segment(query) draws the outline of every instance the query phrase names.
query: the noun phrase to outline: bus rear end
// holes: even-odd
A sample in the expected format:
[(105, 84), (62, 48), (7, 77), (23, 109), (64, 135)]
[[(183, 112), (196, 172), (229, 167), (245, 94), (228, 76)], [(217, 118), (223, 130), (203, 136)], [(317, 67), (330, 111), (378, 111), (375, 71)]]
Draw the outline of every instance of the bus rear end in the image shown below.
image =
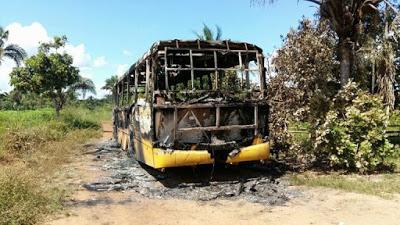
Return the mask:
[(263, 62), (264, 58), (260, 49), (255, 46), (244, 43), (220, 42), (208, 47), (202, 46), (199, 50), (198, 45), (184, 45), (164, 47), (159, 55), (160, 65), (159, 79), (156, 78), (153, 110), (154, 122), (154, 153), (153, 166), (159, 168), (205, 164), (209, 164), (214, 162), (236, 164), (240, 162), (265, 160), (269, 157), (268, 126), (268, 106), (265, 96), (265, 74)]
[(236, 164), (241, 162), (250, 161), (266, 160), (269, 156), (268, 129), (268, 106), (265, 96), (265, 78), (264, 59), (261, 49), (254, 45), (242, 42), (222, 41), (204, 41), (198, 40), (188, 41), (173, 40), (158, 42), (120, 78), (116, 86), (116, 101), (117, 105), (114, 113), (115, 123), (115, 137), (125, 150), (129, 150), (136, 159), (155, 168), (162, 168), (217, 163), (225, 163)]

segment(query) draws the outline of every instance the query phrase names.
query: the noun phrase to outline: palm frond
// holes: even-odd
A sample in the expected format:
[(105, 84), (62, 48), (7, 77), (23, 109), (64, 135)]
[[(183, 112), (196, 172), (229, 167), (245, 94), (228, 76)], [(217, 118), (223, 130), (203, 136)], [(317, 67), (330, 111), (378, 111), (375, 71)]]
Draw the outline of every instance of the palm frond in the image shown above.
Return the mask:
[(5, 31), (1, 26), (0, 28), (0, 48), (4, 47), (5, 42), (8, 40), (8, 33), (9, 35), (8, 31)]
[(200, 33), (193, 31), (193, 32), (199, 40), (212, 41), (216, 40), (220, 40), (222, 35), (222, 30), (217, 24), (216, 27), (216, 35), (211, 28), (204, 23), (203, 22), (203, 27), (201, 32)]
[(204, 40), (210, 41), (208, 40), (214, 40), (214, 35), (211, 29), (205, 24), (203, 24), (203, 34)]
[(105, 85), (100, 89), (111, 91), (113, 91), (115, 85), (118, 81), (118, 76), (116, 75), (114, 75), (109, 78), (105, 80)]
[(0, 29), (0, 39), (4, 40), (4, 41), (8, 40), (9, 32), (10, 31), (4, 30), (1, 26)]
[(96, 90), (94, 82), (91, 79), (80, 76), (78, 81), (72, 85), (70, 86), (69, 90), (73, 92), (78, 92), (79, 90), (82, 94), (83, 99), (85, 99), (86, 93), (89, 92), (93, 94), (96, 94)]
[(76, 91), (79, 90), (84, 90), (90, 92), (94, 94), (96, 94), (95, 84), (94, 83), (91, 79), (83, 77), (80, 77), (79, 81), (72, 85), (71, 86), (72, 89)]
[(204, 36), (200, 34), (197, 32), (193, 31), (193, 34), (198, 38), (196, 39), (203, 40), (204, 40)]
[(19, 66), (20, 66), (23, 60), (26, 58), (27, 54), (24, 49), (19, 46), (14, 44), (10, 44), (3, 49), (3, 56), (11, 59), (14, 60), (18, 67)]
[(221, 40), (222, 35), (222, 31), (221, 26), (220, 28), (217, 24), (216, 27), (216, 29), (217, 33), (215, 39), (216, 40)]

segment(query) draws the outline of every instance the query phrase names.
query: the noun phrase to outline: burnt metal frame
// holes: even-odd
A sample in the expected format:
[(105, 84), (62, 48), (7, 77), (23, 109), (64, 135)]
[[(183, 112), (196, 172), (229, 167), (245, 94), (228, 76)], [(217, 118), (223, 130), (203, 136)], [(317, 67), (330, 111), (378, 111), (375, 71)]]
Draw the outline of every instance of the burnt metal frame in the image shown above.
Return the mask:
[[(197, 131), (212, 131), (236, 129), (254, 129), (254, 135), (258, 135), (258, 127), (259, 129), (258, 118), (259, 104), (255, 103), (232, 103), (212, 104), (208, 103), (204, 104), (174, 104), (170, 105), (164, 104), (153, 104), (154, 96), (157, 92), (153, 90), (155, 85), (151, 85), (151, 90), (149, 90), (150, 75), (154, 83), (156, 74), (152, 66), (151, 71), (149, 60), (153, 60), (151, 64), (155, 64), (154, 60), (160, 60), (154, 57), (157, 53), (159, 57), (163, 54), (164, 60), (165, 86), (165, 92), (169, 93), (168, 75), (168, 71), (177, 71), (190, 70), (191, 74), (191, 81), (192, 91), (197, 92), (206, 91), (204, 90), (194, 90), (194, 71), (215, 71), (216, 76), (215, 83), (218, 90), (219, 71), (237, 71), (237, 68), (218, 68), (217, 55), (217, 51), (222, 51), (237, 52), (239, 60), (239, 69), (242, 73), (241, 85), (243, 88), (243, 72), (245, 72), (247, 77), (249, 71), (257, 71), (259, 76), (261, 100), (264, 98), (265, 86), (265, 77), (263, 65), (263, 54), (258, 50), (248, 50), (246, 45), (246, 50), (230, 50), (228, 42), (226, 41), (227, 49), (200, 48), (199, 40), (198, 43), (198, 49), (192, 48), (180, 48), (177, 44), (176, 48), (164, 47), (164, 51), (158, 50), (150, 54), (148, 52), (141, 61), (135, 64), (135, 68), (134, 73), (130, 74), (128, 71), (117, 84), (117, 103), (119, 103), (121, 93), (122, 102), (124, 99), (124, 81), (127, 76), (127, 103), (130, 104), (129, 99), (130, 93), (130, 77), (132, 74), (134, 78), (135, 102), (137, 101), (138, 91), (138, 75), (139, 77), (138, 67), (140, 64), (145, 63), (146, 97), (149, 91), (153, 92), (151, 101), (152, 109), (161, 109), (174, 108), (174, 129), (173, 136), (176, 141), (176, 132)], [(254, 120), (253, 124), (241, 125), (234, 125), (220, 126), (220, 110), (224, 107), (234, 107), (237, 106), (250, 106), (254, 107)], [(190, 68), (168, 68), (168, 50), (188, 50), (190, 59)], [(214, 58), (214, 68), (193, 68), (193, 50), (212, 51)], [(198, 108), (216, 108), (216, 113), (215, 117), (216, 121), (215, 126), (203, 127), (195, 115), (192, 110)], [(188, 111), (186, 115), (191, 112), (197, 123), (198, 127), (182, 128), (178, 128), (178, 124), (185, 116), (181, 118), (178, 118), (178, 109), (187, 109)], [(255, 53), (258, 69), (249, 69), (243, 67), (242, 56), (242, 52), (249, 53)], [(246, 81), (249, 82), (249, 80), (246, 76)]]
[[(216, 82), (215, 86), (218, 90), (219, 71), (237, 71), (238, 69), (224, 68), (218, 68), (217, 55), (217, 51), (224, 51), (237, 52), (239, 60), (239, 70), (240, 70), (242, 75), (241, 80), (241, 85), (243, 88), (243, 72), (246, 72), (246, 82), (249, 82), (248, 73), (250, 71), (257, 71), (259, 75), (260, 87), (260, 91), (263, 98), (264, 92), (265, 79), (261, 63), (262, 55), (256, 50), (232, 50), (210, 49), (201, 49), (201, 51), (212, 51), (214, 58), (214, 68), (193, 68), (193, 49), (187, 48), (174, 48), (164, 47), (164, 59), (165, 63), (164, 68), (166, 91), (169, 92), (168, 77), (168, 71), (186, 71), (190, 70), (191, 76), (192, 91), (196, 92), (194, 89), (194, 70), (203, 71), (215, 71), (216, 77), (215, 82)], [(173, 136), (176, 137), (176, 132), (193, 131), (212, 131), (236, 129), (254, 129), (254, 135), (258, 135), (258, 105), (254, 103), (254, 123), (245, 125), (236, 125), (220, 126), (220, 118), (221, 114), (220, 111), (221, 107), (229, 107), (230, 104), (214, 104), (210, 105), (204, 104), (194, 105), (190, 105), (172, 106), (154, 105), (154, 108), (174, 108), (174, 122), (175, 126)], [(168, 68), (168, 50), (185, 50), (189, 51), (190, 64), (190, 68)], [(211, 108), (216, 107), (216, 122), (214, 126), (203, 127), (191, 109), (196, 108)], [(258, 69), (245, 69), (242, 60), (242, 52), (249, 53), (255, 53), (257, 62)], [(184, 119), (189, 112), (191, 112), (198, 126), (199, 127), (181, 128), (177, 128), (177, 124), (183, 119)], [(186, 115), (178, 120), (177, 113), (179, 108), (189, 109)], [(234, 106), (241, 106), (237, 102)], [(250, 86), (246, 83), (247, 88)]]
[[(258, 73), (259, 77), (258, 77), (260, 84), (260, 91), (263, 95), (265, 83), (265, 77), (263, 73), (263, 69), (261, 64), (263, 56), (256, 50), (235, 50), (213, 49), (195, 49), (198, 50), (205, 51), (209, 51), (213, 52), (214, 62), (214, 68), (198, 68), (193, 67), (193, 49), (189, 48), (178, 48), (164, 47), (164, 58), (165, 64), (164, 69), (166, 90), (169, 91), (168, 71), (191, 71), (191, 82), (192, 90), (195, 91), (194, 86), (194, 71), (214, 71), (216, 75), (215, 84), (216, 89), (218, 89), (219, 71), (235, 71), (240, 70), (242, 75), (241, 80), (241, 86), (243, 89), (243, 71), (246, 75), (246, 82), (249, 82), (249, 72), (253, 71)], [(168, 62), (167, 64), (168, 56), (168, 50), (184, 50), (189, 51), (190, 64), (190, 68), (168, 68)], [(218, 68), (217, 52), (221, 52), (222, 51), (226, 51), (238, 53), (239, 65), (239, 69), (235, 68)], [(258, 69), (249, 69), (244, 67), (242, 60), (242, 56), (241, 56), (243, 52), (248, 53), (252, 53), (256, 54), (256, 58)], [(245, 85), (249, 88), (248, 84)]]
[[(157, 104), (153, 105), (153, 109), (174, 109), (174, 123), (175, 125), (173, 133), (174, 139), (175, 140), (177, 132), (198, 131), (215, 131), (237, 129), (254, 129), (254, 135), (258, 135), (258, 130), (259, 126), (258, 121), (258, 103), (228, 103), (210, 104), (204, 103), (206, 104), (197, 104), (171, 105)], [(254, 107), (254, 117), (253, 124), (237, 125), (232, 125), (220, 126), (220, 112), (221, 108), (236, 107), (245, 107), (243, 106)], [(202, 126), (195, 114), (192, 110), (201, 108), (216, 108), (216, 121), (215, 126), (208, 126), (206, 127)], [(190, 111), (198, 126), (199, 127), (182, 128), (178, 128), (177, 126), (181, 120), (182, 120), (187, 116)], [(178, 118), (178, 109), (188, 109), (187, 113), (182, 117)]]

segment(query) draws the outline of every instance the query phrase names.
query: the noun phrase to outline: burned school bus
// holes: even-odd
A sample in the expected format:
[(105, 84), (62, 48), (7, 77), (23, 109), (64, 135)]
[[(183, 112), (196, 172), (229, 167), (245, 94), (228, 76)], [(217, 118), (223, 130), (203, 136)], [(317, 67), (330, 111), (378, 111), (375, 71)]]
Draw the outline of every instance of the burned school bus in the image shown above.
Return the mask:
[(215, 162), (234, 164), (247, 161), (265, 160), (269, 158), (268, 127), (268, 107), (266, 99), (266, 88), (264, 61), (264, 57), (260, 48), (252, 44), (232, 41), (171, 40), (157, 42), (151, 48), (141, 59), (131, 66), (127, 72), (121, 77), (116, 85), (116, 106), (114, 110), (114, 136), (125, 150), (138, 160), (154, 168), (161, 168), (207, 164), (211, 164)]

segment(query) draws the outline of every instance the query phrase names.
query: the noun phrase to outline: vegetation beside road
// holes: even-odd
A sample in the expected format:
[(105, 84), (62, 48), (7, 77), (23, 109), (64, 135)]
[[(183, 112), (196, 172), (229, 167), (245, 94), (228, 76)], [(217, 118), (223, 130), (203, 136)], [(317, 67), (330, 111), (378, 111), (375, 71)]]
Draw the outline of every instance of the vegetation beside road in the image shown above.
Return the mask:
[(398, 173), (377, 174), (373, 175), (344, 174), (336, 173), (332, 172), (323, 174), (309, 171), (304, 173), (296, 173), (289, 175), (289, 180), (291, 184), (296, 185), (302, 185), (312, 187), (323, 187), (337, 189), (352, 192), (373, 195), (379, 196), (385, 198), (392, 198), (396, 194), (400, 194), (400, 177)]
[(60, 120), (56, 118), (52, 109), (44, 109), (21, 111), (0, 111), (0, 224), (34, 224), (40, 222), (46, 214), (50, 213), (62, 208), (62, 201), (68, 194), (68, 187), (52, 181), (56, 178), (57, 172), (62, 172), (62, 165), (73, 160), (74, 156), (83, 148), (83, 144), (92, 138), (99, 137), (101, 133), (100, 128), (102, 120), (110, 120), (111, 106), (97, 106), (92, 109), (82, 106), (69, 106), (62, 112)]

